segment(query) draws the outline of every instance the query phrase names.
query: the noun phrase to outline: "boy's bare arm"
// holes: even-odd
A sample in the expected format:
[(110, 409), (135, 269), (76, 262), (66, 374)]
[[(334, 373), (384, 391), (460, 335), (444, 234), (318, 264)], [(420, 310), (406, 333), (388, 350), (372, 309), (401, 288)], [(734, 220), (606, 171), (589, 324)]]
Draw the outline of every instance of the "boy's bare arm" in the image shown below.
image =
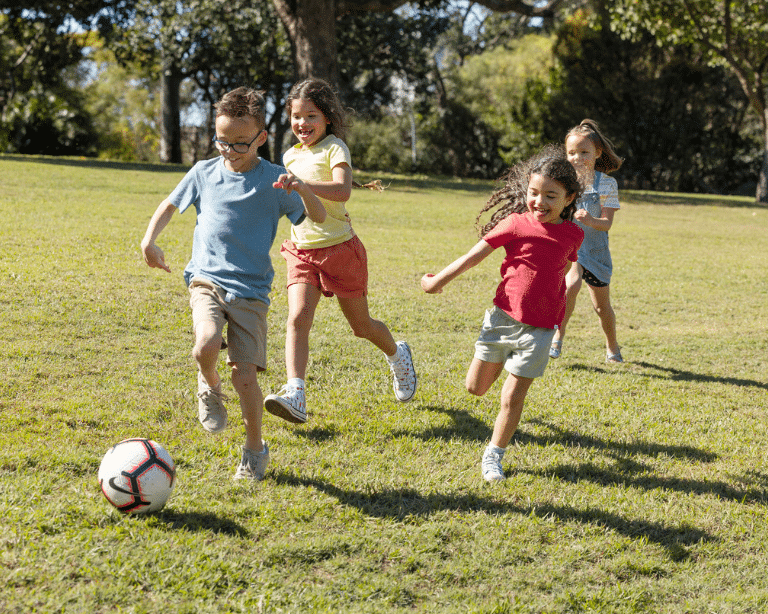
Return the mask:
[(155, 241), (162, 231), (168, 224), (177, 208), (166, 198), (157, 208), (150, 221), (144, 237), (141, 243), (141, 247), (144, 259), (147, 265), (154, 268), (160, 268), (170, 273), (171, 269), (165, 263), (163, 251), (156, 245)]

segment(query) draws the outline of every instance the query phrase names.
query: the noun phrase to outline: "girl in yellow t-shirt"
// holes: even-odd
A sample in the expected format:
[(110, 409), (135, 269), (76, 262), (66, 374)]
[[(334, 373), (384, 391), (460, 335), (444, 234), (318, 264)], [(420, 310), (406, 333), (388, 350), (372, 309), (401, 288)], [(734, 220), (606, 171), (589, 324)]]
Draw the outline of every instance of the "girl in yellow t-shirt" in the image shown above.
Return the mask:
[(386, 325), (370, 316), (367, 301), (367, 260), (365, 248), (353, 229), (345, 204), (350, 197), (353, 183), (350, 153), (343, 139), (345, 134), (344, 113), (338, 97), (328, 83), (319, 79), (307, 79), (295, 85), (287, 98), (286, 107), (292, 130), (299, 142), (284, 154), (283, 162), (286, 169), (304, 182), (319, 197), (327, 211), (326, 221), (319, 224), (307, 219), (291, 228), (291, 238), (282, 244), (281, 253), (287, 263), (288, 315), (285, 353), (288, 382), (278, 393), (267, 395), (264, 407), (271, 413), (291, 422), (304, 423), (307, 418), (305, 383), (309, 351), (309, 335), (321, 296), (335, 296), (355, 335), (368, 340), (384, 352), (393, 374), (393, 387), (396, 398), (403, 402), (411, 400), (415, 394), (417, 381), (409, 345), (403, 341), (396, 342)]

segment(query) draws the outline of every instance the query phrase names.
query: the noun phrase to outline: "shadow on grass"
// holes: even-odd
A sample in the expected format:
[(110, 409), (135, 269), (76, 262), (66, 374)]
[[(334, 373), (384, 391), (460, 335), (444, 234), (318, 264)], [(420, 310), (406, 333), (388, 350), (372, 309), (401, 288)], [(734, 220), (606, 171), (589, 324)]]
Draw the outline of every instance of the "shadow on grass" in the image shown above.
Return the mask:
[(757, 202), (754, 198), (725, 195), (711, 195), (692, 193), (674, 193), (621, 190), (622, 202), (629, 204), (685, 205), (705, 205), (717, 207), (740, 208), (768, 208), (768, 204)]
[(598, 508), (582, 508), (550, 504), (521, 505), (483, 497), (473, 494), (452, 494), (430, 493), (425, 495), (413, 489), (386, 489), (371, 493), (344, 489), (318, 479), (304, 478), (283, 472), (275, 474), (274, 479), (277, 484), (300, 487), (310, 486), (336, 499), (343, 505), (352, 507), (369, 516), (400, 521), (415, 517), (427, 517), (443, 511), (466, 512), (479, 512), (492, 515), (503, 514), (514, 514), (524, 517), (553, 518), (562, 522), (575, 522), (615, 531), (632, 539), (643, 538), (666, 549), (670, 557), (677, 562), (690, 556), (686, 548), (703, 541), (717, 541), (716, 537), (687, 523), (673, 526), (658, 522), (627, 519), (617, 514)]
[(80, 158), (45, 156), (13, 154), (1, 154), (0, 160), (7, 160), (56, 165), (123, 170), (134, 170), (139, 171), (162, 172), (184, 173), (190, 169), (190, 165), (174, 164), (164, 164), (114, 161), (91, 158)]
[(722, 499), (740, 502), (767, 504), (768, 500), (768, 475), (754, 471), (734, 479), (739, 482), (758, 485), (744, 488), (737, 488), (723, 482), (664, 478), (651, 475), (649, 466), (625, 455), (665, 456), (707, 463), (717, 460), (719, 456), (709, 451), (683, 445), (666, 445), (644, 441), (631, 443), (607, 441), (556, 426), (534, 418), (527, 423), (543, 426), (553, 432), (552, 436), (531, 435), (521, 430), (516, 433), (514, 441), (523, 444), (534, 444), (546, 446), (558, 443), (603, 451), (616, 462), (615, 469), (607, 469), (591, 463), (559, 465), (539, 471), (518, 471), (541, 477), (554, 477), (567, 482), (589, 481), (604, 486), (630, 487), (650, 490), (661, 489), (701, 495), (715, 495)]
[(338, 430), (335, 428), (314, 427), (309, 429), (294, 429), (293, 432), (297, 437), (316, 443), (331, 441), (335, 439), (338, 435)]
[(603, 451), (608, 451), (615, 458), (626, 459), (625, 454), (653, 456), (663, 455), (702, 462), (713, 462), (719, 457), (711, 451), (685, 445), (668, 445), (645, 441), (639, 441), (630, 443), (613, 441), (601, 439), (572, 430), (562, 428), (534, 417), (526, 421), (524, 427), (528, 425), (538, 425), (547, 429), (553, 434), (543, 436), (526, 433), (523, 428), (515, 434), (514, 441), (523, 444), (535, 444), (543, 447), (556, 444), (577, 446), (581, 448), (591, 448)]
[(392, 431), (392, 437), (414, 437), (425, 441), (436, 440), (448, 441), (455, 440), (486, 441), (492, 435), (492, 428), (488, 423), (473, 416), (471, 412), (463, 409), (459, 410), (433, 405), (420, 406), (419, 411), (432, 411), (442, 413), (451, 417), (452, 421), (450, 425), (429, 428), (417, 433), (411, 430)]
[[(710, 383), (718, 383), (738, 386), (743, 387), (756, 387), (764, 390), (768, 390), (768, 383), (762, 382), (754, 380), (730, 377), (719, 377), (701, 374), (658, 365), (642, 361), (634, 363), (647, 369), (655, 369), (668, 374), (667, 379), (678, 381), (694, 381)], [(649, 377), (660, 377), (652, 375), (648, 374)]]
[[(649, 469), (640, 463), (627, 463), (618, 461), (616, 469), (600, 467), (592, 463), (574, 464), (562, 464), (539, 471), (518, 470), (517, 472), (547, 478), (554, 477), (562, 481), (574, 483), (587, 481), (606, 487), (630, 488), (651, 491), (660, 489), (698, 495), (716, 495), (719, 499), (735, 501), (741, 503), (752, 503), (765, 504), (768, 499), (766, 488), (766, 476), (761, 476), (761, 486), (741, 489), (722, 482), (659, 477), (648, 473)], [(746, 475), (738, 479), (743, 482), (753, 481)]]
[[(703, 382), (713, 384), (727, 384), (731, 386), (746, 386), (768, 390), (768, 383), (750, 379), (742, 379), (738, 377), (718, 377), (714, 375), (705, 375), (701, 373), (695, 373), (672, 367), (665, 367), (641, 360), (634, 362), (627, 362), (627, 364), (636, 365), (645, 369), (654, 369), (662, 374), (648, 373), (638, 373), (637, 375), (682, 382)], [(593, 373), (614, 373), (614, 369), (606, 369), (592, 365), (587, 365), (575, 363), (566, 367), (575, 371), (589, 371)]]
[[(651, 370), (657, 370), (663, 372), (663, 374), (642, 373), (638, 374), (651, 378), (663, 379), (675, 381), (689, 381), (711, 383), (716, 383), (746, 387), (755, 387), (768, 390), (768, 383), (747, 379), (731, 377), (720, 377), (691, 372), (641, 361), (633, 361), (626, 364), (636, 365)], [(578, 363), (573, 363), (566, 368), (570, 369), (609, 374), (616, 372), (612, 369), (606, 369), (592, 365), (586, 365)]]
[(240, 537), (248, 537), (248, 531), (238, 524), (230, 520), (211, 513), (195, 512), (176, 512), (171, 509), (164, 509), (153, 515), (159, 520), (168, 524), (171, 528), (179, 530), (186, 530), (192, 532), (203, 531)]

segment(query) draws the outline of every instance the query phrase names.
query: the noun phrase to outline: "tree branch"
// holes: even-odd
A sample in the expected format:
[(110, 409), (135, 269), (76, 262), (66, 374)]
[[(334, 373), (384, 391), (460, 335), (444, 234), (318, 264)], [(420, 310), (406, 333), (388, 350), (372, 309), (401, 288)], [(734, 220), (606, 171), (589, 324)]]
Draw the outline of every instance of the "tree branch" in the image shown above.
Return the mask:
[[(531, 17), (550, 17), (565, 0), (549, 0), (543, 4), (530, 0), (475, 0), (475, 2), (495, 12), (508, 13), (512, 12)], [(398, 0), (364, 0), (360, 1), (348, 0), (336, 0), (336, 14), (339, 15), (351, 12), (371, 11), (376, 12), (390, 12), (406, 4), (406, 1)]]

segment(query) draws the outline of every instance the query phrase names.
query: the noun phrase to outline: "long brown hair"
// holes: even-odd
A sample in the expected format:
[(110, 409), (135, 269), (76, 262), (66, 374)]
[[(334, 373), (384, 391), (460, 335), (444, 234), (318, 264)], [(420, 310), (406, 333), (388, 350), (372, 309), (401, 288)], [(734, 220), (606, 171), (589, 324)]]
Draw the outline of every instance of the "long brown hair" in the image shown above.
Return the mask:
[(601, 132), (596, 121), (589, 119), (584, 119), (579, 125), (572, 128), (566, 135), (565, 140), (572, 136), (582, 136), (588, 138), (601, 153), (595, 164), (595, 170), (602, 172), (607, 173), (617, 170), (621, 167), (623, 160), (615, 151), (613, 143), (606, 137)]
[(286, 112), (290, 119), (292, 103), (294, 100), (303, 99), (309, 100), (319, 109), (328, 123), (326, 133), (336, 135), (340, 140), (345, 140), (346, 132), (345, 113), (337, 95), (329, 83), (321, 79), (313, 78), (308, 78), (294, 85), (291, 90), (286, 100)]
[[(511, 167), (506, 174), (500, 179), (503, 183), (502, 187), (494, 192), (476, 218), (476, 227), (481, 238), (491, 230), (502, 220), (511, 214), (518, 214), (527, 212), (527, 192), (531, 174), (537, 174), (555, 180), (563, 186), (567, 197), (573, 196), (573, 200), (561, 211), (560, 218), (571, 221), (576, 210), (576, 201), (581, 194), (582, 188), (573, 165), (567, 159), (564, 148), (558, 145), (547, 145), (532, 157)], [(493, 211), (489, 222), (481, 226), (480, 219), (487, 211)]]

